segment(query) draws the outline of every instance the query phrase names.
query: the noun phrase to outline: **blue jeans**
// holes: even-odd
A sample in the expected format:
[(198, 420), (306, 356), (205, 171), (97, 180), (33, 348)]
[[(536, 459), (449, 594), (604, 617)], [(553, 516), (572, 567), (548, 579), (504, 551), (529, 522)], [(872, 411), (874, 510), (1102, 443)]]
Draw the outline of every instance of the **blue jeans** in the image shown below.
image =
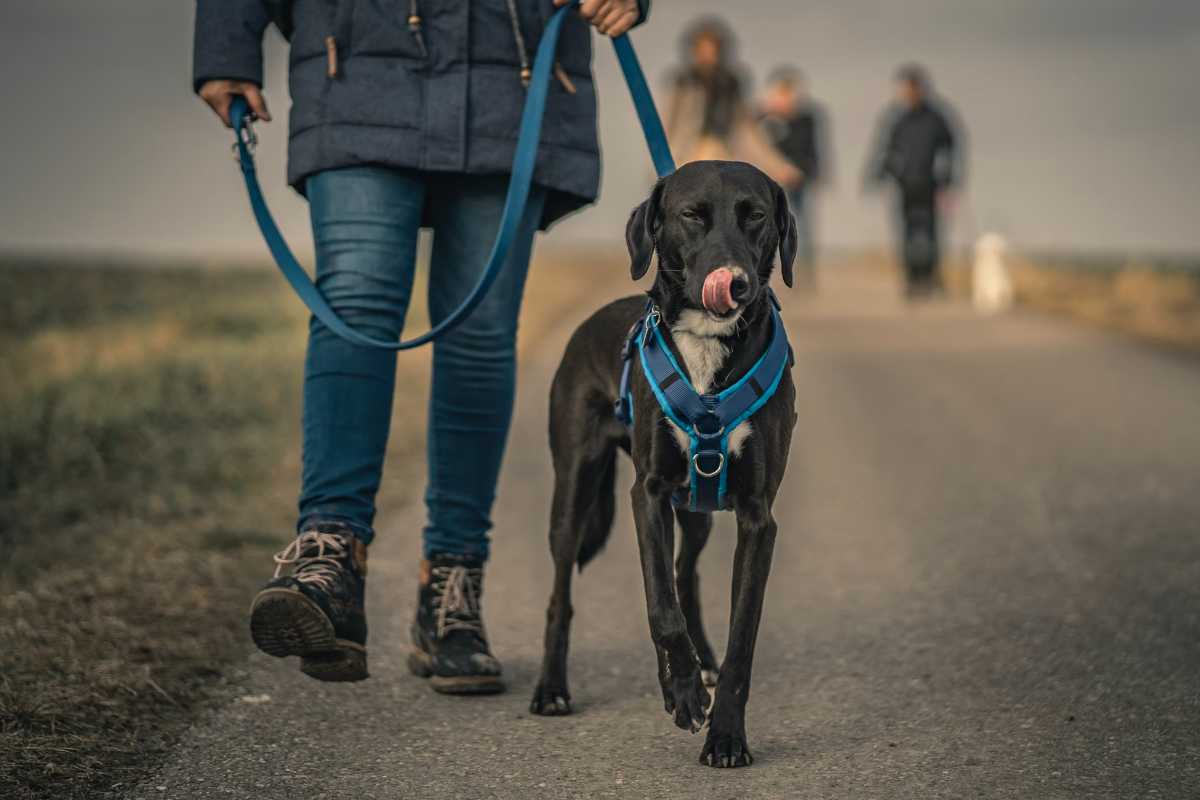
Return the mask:
[[(454, 310), (474, 286), (484, 266), (500, 222), (508, 176), (443, 175), (365, 166), (323, 171), (306, 181), (317, 257), (317, 285), (348, 325), (374, 337), (392, 340), (400, 335), (412, 292), (418, 231), (424, 219), (434, 232), (428, 291), (429, 316), (436, 322)], [(485, 298), (468, 319), (433, 345), (432, 384), (428, 412), (425, 556), (442, 553), (488, 558), (491, 508), (510, 423), (515, 392), (517, 319), (534, 238), (546, 194), (535, 185), (509, 260)], [(392, 410), (396, 353), (347, 343), (313, 318), (310, 327), (303, 396), (303, 484), (299, 504), (299, 529), (321, 522), (341, 522), (368, 544), (374, 536), (375, 498), (380, 482)]]

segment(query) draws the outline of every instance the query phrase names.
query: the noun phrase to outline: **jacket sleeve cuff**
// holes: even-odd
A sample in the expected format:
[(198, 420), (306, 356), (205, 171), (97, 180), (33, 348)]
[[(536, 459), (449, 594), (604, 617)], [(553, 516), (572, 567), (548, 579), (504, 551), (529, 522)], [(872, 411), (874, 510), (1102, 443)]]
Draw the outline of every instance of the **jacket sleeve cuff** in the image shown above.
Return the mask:
[(263, 81), (262, 37), (269, 20), (265, 7), (259, 0), (198, 0), (196, 8), (193, 71), (193, 89), (197, 92), (206, 81), (220, 79), (251, 81), (261, 86)]

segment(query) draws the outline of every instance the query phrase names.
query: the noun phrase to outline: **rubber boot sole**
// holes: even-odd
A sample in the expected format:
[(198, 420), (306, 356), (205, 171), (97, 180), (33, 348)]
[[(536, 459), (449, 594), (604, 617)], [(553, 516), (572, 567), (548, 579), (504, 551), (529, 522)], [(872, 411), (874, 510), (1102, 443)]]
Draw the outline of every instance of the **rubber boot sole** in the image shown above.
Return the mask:
[(273, 588), (260, 591), (251, 606), (250, 623), (252, 640), (261, 651), (275, 657), (300, 656), (302, 672), (318, 680), (335, 682), (356, 681), (368, 678), (366, 648), (358, 643), (337, 638), (332, 623), (316, 603), (298, 591), (282, 588)]
[(407, 663), (410, 670), (416, 676), (429, 679), (431, 688), (438, 693), (456, 695), (494, 694), (504, 692), (506, 687), (500, 675), (454, 676), (439, 676), (434, 674), (431, 655), (415, 647), (408, 656)]

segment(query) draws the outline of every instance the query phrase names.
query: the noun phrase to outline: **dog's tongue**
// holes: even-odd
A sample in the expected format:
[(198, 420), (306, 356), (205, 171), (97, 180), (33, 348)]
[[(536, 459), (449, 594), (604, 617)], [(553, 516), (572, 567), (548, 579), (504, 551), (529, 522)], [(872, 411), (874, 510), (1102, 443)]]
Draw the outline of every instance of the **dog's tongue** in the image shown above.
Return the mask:
[(704, 307), (708, 310), (718, 314), (722, 314), (737, 308), (737, 303), (733, 298), (731, 292), (731, 285), (734, 278), (733, 272), (725, 267), (712, 271), (706, 278), (702, 288), (702, 300)]

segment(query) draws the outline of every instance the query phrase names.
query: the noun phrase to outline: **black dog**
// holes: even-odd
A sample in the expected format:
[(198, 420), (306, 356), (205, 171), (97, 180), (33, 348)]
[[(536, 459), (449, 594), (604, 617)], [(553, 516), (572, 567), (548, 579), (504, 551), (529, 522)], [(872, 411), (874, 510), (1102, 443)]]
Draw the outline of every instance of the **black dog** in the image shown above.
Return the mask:
[[(622, 345), (635, 322), (646, 312), (646, 298), (630, 297), (604, 306), (574, 333), (553, 382), (550, 401), (550, 439), (556, 478), (550, 528), (555, 580), (548, 611), (542, 674), (531, 704), (531, 712), (550, 716), (570, 713), (566, 663), (571, 609), (570, 586), (574, 564), (582, 568), (604, 545), (613, 522), (616, 449), (630, 453), (637, 472), (632, 497), (650, 624), (665, 707), (678, 726), (696, 732), (704, 725), (709, 699), (706, 683), (717, 688), (701, 762), (718, 768), (751, 764), (744, 725), (753, 654), (777, 528), (771, 509), (785, 470), (796, 415), (789, 360), (783, 359), (776, 390), (754, 414), (729, 435), (726, 498), (737, 519), (738, 539), (733, 568), (733, 604), (728, 649), (720, 671), (702, 626), (695, 566), (712, 528), (711, 514), (673, 507), (673, 495), (689, 481), (688, 436), (668, 420), (640, 367), (630, 370), (633, 428), (613, 416), (622, 372)], [(778, 249), (784, 282), (791, 287), (797, 230), (782, 188), (748, 163), (692, 162), (657, 183), (649, 199), (633, 211), (626, 230), (633, 279), (644, 276), (657, 249), (660, 267), (649, 295), (658, 310), (657, 327), (697, 393), (715, 393), (734, 384), (754, 367), (772, 339), (773, 301), (767, 286)], [(676, 556), (673, 519), (678, 521), (682, 540)]]

